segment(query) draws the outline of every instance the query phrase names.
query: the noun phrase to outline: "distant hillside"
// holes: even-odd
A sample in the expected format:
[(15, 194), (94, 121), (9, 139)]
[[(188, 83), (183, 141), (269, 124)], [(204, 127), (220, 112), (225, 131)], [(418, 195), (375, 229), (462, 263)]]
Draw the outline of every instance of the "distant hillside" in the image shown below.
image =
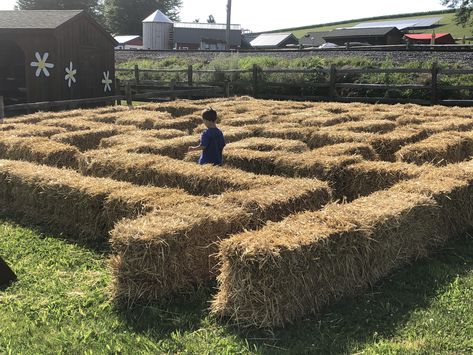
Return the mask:
[[(438, 33), (451, 33), (454, 38), (461, 38), (464, 36), (469, 37), (473, 35), (473, 28), (469, 27), (465, 28), (460, 26), (455, 23), (455, 10), (444, 10), (442, 11), (428, 12), (386, 16), (366, 18), (344, 21), (322, 24), (299, 27), (281, 29), (265, 32), (266, 33), (292, 32), (295, 36), (299, 38), (303, 36), (308, 32), (322, 31), (326, 31), (342, 27), (351, 27), (361, 22), (370, 21), (375, 21), (419, 18), (438, 17), (442, 16), (442, 20), (438, 23), (441, 25), (434, 30)], [(418, 32), (428, 32), (431, 30), (419, 30)]]

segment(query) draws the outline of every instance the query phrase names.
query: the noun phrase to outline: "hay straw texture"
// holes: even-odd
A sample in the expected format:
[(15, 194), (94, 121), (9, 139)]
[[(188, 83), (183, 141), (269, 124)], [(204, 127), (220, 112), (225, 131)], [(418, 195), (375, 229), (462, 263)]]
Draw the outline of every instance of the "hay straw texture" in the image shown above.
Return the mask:
[(41, 137), (9, 137), (1, 138), (0, 143), (0, 159), (23, 160), (48, 165), (60, 167), (65, 167), (77, 169), (80, 155), (80, 153), (77, 148)]
[(254, 137), (245, 139), (232, 143), (228, 144), (225, 149), (248, 149), (262, 151), (267, 151), (278, 150), (290, 152), (300, 152), (307, 151), (308, 149), (307, 145), (302, 142), (297, 140), (293, 140), (273, 138), (266, 138)]
[(396, 160), (401, 161), (418, 164), (423, 164), (428, 163), (438, 165), (445, 165), (451, 163), (460, 162), (467, 159), (473, 155), (473, 135), (455, 132), (445, 132), (433, 135), (422, 141), (405, 146), (396, 152)]
[(106, 127), (104, 128), (75, 131), (59, 134), (51, 136), (51, 140), (71, 145), (77, 147), (80, 151), (84, 151), (94, 149), (98, 147), (102, 139), (110, 137), (119, 134), (125, 130), (113, 127)]
[(9, 214), (25, 218), (37, 224), (47, 225), (48, 228), (64, 233), (76, 239), (99, 241), (107, 240), (107, 232), (113, 228), (114, 223), (125, 217), (133, 217), (152, 210), (162, 205), (170, 206), (170, 203), (185, 203), (196, 199), (186, 194), (181, 190), (150, 188), (139, 188), (127, 183), (123, 183), (108, 179), (87, 178), (71, 170), (53, 168), (20, 161), (0, 160), (0, 209)]
[(50, 137), (57, 134), (65, 133), (68, 131), (61, 127), (56, 127), (39, 125), (37, 124), (33, 125), (25, 124), (17, 124), (12, 127), (10, 125), (9, 129), (0, 132), (0, 138), (8, 135), (12, 136), (25, 137), (33, 136), (44, 137)]
[(207, 195), (220, 194), (228, 190), (238, 190), (267, 185), (276, 184), (286, 180), (281, 177), (260, 176), (234, 169), (217, 167), (210, 165), (201, 166), (191, 163), (160, 156), (147, 154), (125, 154), (118, 150), (111, 149), (107, 150), (101, 149), (84, 153), (80, 163), (81, 174), (99, 177), (108, 177), (119, 180), (127, 181), (141, 185), (150, 185), (168, 187), (180, 187), (192, 194), (199, 195)]
[(327, 304), (348, 294), (353, 294), (384, 276), (393, 269), (425, 254), (431, 244), (444, 236), (437, 236), (436, 221), (439, 211), (434, 201), (422, 195), (409, 193), (387, 191), (377, 193), (345, 205), (330, 205), (318, 212), (309, 212), (292, 216), (279, 223), (270, 224), (259, 231), (243, 233), (221, 242), (219, 256), (223, 262), (219, 278), (219, 291), (212, 305), (213, 312), (226, 317), (242, 326), (273, 327), (292, 322), (309, 313), (315, 313)]

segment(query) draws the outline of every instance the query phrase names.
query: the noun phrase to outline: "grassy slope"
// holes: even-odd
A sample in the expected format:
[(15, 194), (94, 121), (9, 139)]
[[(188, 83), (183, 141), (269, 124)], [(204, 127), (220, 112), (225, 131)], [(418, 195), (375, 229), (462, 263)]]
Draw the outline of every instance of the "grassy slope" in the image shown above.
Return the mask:
[[(461, 38), (464, 36), (468, 37), (472, 35), (473, 31), (473, 28), (464, 28), (455, 23), (455, 13), (445, 13), (437, 15), (433, 14), (402, 17), (402, 16), (386, 19), (386, 21), (391, 21), (403, 19), (419, 18), (442, 17), (442, 19), (439, 24), (442, 25), (435, 29), (436, 33), (451, 33), (454, 38)], [(335, 25), (315, 25), (311, 28), (297, 29), (285, 29), (284, 32), (292, 32), (299, 38), (306, 34), (307, 32), (318, 31), (327, 31), (342, 27), (351, 27), (361, 22), (365, 22), (367, 21), (353, 20), (354, 21), (349, 21)], [(414, 32), (423, 33), (431, 33), (431, 30), (422, 30)], [(380, 18), (372, 21), (384, 21)]]
[(0, 219), (0, 253), (15, 270), (21, 280), (0, 293), (0, 353), (177, 353), (208, 354), (283, 353), (289, 351), (293, 353), (343, 353), (352, 352), (377, 353), (470, 353), (473, 349), (473, 244), (473, 238), (468, 236), (451, 243), (433, 258), (418, 261), (414, 266), (397, 271), (393, 275), (359, 297), (344, 300), (319, 317), (306, 319), (299, 324), (274, 333), (254, 332), (243, 333), (218, 323), (206, 311), (210, 291), (201, 290), (190, 306), (176, 304), (166, 307), (147, 307), (124, 313), (117, 310), (109, 300), (108, 293), (111, 278), (106, 266), (104, 254), (59, 239), (41, 235), (35, 231)]

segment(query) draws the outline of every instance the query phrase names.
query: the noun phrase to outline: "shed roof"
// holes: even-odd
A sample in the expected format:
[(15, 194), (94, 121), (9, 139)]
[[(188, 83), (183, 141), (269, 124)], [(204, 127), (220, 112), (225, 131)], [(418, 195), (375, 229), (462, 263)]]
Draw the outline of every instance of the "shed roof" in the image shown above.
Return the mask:
[(0, 29), (18, 30), (31, 29), (41, 30), (44, 29), (55, 29), (82, 13), (84, 10), (24, 10), (20, 11), (0, 11)]
[(118, 35), (120, 36), (115, 36), (114, 39), (120, 44), (124, 44), (135, 39), (142, 38), (138, 35)]
[[(434, 34), (406, 34), (405, 37), (416, 40), (428, 40), (432, 39), (433, 35)], [(448, 33), (441, 33), (439, 34), (435, 34), (435, 39), (437, 39), (451, 35)]]
[(143, 20), (143, 22), (160, 23), (173, 23), (164, 13), (159, 10), (157, 10), (146, 18), (146, 19)]
[(390, 32), (394, 31), (401, 32), (395, 27), (381, 27), (379, 28), (355, 28), (339, 29), (331, 31), (322, 36), (325, 39), (333, 38), (356, 37), (364, 37), (383, 36), (387, 36)]
[(295, 38), (293, 34), (291, 33), (264, 33), (266, 34), (261, 34), (250, 42), (250, 45), (254, 47), (274, 47), (278, 46), (283, 42), (292, 36), (293, 37)]

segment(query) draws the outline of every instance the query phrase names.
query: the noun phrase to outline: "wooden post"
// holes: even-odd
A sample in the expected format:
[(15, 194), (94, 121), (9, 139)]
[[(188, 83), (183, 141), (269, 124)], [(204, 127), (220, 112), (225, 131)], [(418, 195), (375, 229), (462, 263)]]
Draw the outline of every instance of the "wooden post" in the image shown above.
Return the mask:
[(193, 67), (194, 66), (190, 65), (189, 64), (187, 73), (188, 79), (188, 86), (193, 86)]
[(432, 64), (431, 74), (432, 72), (431, 85), (431, 105), (436, 105), (438, 102), (438, 74), (439, 70), (437, 61)]
[(4, 100), (3, 96), (0, 96), (0, 123), (3, 123), (3, 120), (5, 116), (4, 105)]
[(176, 94), (174, 93), (176, 84), (175, 80), (172, 80), (170, 83), (170, 89), (171, 93), (170, 97), (172, 101), (176, 100)]
[(258, 94), (258, 68), (257, 64), (253, 64), (253, 96), (256, 98)]
[(128, 82), (126, 85), (125, 93), (126, 97), (127, 105), (130, 107), (132, 107), (133, 102), (132, 97), (132, 92), (130, 83)]
[(141, 84), (140, 83), (139, 72), (139, 66), (136, 64), (134, 67), (135, 83), (137, 85)]
[(336, 68), (334, 64), (332, 64), (330, 68), (329, 80), (330, 82), (329, 92), (329, 96), (334, 99), (337, 95), (335, 86), (336, 82)]
[[(116, 95), (120, 95), (121, 93), (121, 83), (120, 79), (116, 78), (115, 81), (115, 87)], [(116, 105), (121, 105), (121, 100), (116, 100)]]
[(230, 97), (231, 96), (230, 91), (230, 81), (227, 80), (225, 83), (225, 95), (226, 97)]

